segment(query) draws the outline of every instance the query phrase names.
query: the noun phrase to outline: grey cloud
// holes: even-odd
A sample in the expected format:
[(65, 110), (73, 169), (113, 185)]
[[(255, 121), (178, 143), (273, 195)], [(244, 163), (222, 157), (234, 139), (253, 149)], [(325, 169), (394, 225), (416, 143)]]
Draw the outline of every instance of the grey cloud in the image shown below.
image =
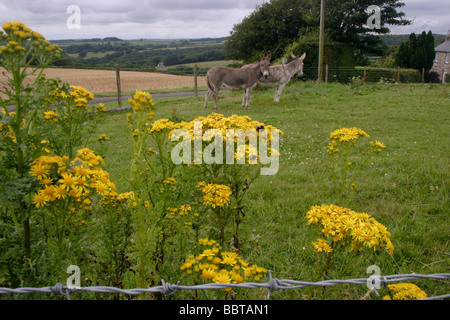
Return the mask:
[[(146, 37), (151, 38), (160, 38), (164, 37), (179, 38), (217, 37), (228, 35), (234, 24), (238, 23), (258, 6), (269, 0), (150, 0), (144, 1), (128, 0), (0, 0), (0, 17), (5, 21), (15, 20), (24, 22), (34, 29), (45, 34), (48, 39), (101, 37), (114, 36), (129, 39)], [(402, 33), (419, 32), (430, 29), (435, 33), (446, 33), (450, 26), (450, 2), (446, 0), (425, 1), (421, 0), (402, 0), (407, 5), (399, 10), (406, 12), (406, 18), (411, 19), (415, 18), (413, 25), (404, 27), (390, 27), (392, 33)], [(78, 5), (81, 10), (81, 30), (67, 30), (66, 21), (69, 16), (66, 11), (69, 5)]]
[(446, 34), (450, 27), (450, 1), (446, 0), (434, 0), (430, 1), (416, 0), (402, 0), (406, 5), (399, 10), (403, 11), (406, 15), (405, 18), (413, 21), (411, 25), (407, 26), (390, 26), (391, 33), (401, 33), (406, 34), (414, 32), (419, 33), (423, 31), (431, 31), (436, 34)]

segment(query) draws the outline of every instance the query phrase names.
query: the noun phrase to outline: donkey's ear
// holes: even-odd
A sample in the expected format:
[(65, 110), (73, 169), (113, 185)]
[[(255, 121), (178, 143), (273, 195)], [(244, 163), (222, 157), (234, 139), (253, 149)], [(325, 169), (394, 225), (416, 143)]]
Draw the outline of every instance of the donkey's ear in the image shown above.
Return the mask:
[(291, 53), (290, 51), (290, 56), (294, 59), (296, 59), (297, 58), (292, 51)]
[(271, 51), (269, 50), (267, 55), (266, 58), (268, 60), (272, 59), (271, 58)]
[(304, 52), (304, 54), (299, 58), (302, 60), (304, 60), (306, 56), (306, 52)]
[(265, 50), (261, 51), (261, 59), (262, 61), (265, 57), (265, 51), (263, 51)]

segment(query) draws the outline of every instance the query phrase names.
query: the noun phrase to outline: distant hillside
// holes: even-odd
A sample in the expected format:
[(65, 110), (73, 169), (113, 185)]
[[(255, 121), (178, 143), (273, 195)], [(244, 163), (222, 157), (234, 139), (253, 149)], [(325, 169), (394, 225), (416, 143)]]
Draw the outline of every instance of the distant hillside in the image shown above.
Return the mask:
[(50, 40), (51, 43), (57, 44), (62, 47), (63, 46), (75, 44), (91, 43), (108, 42), (114, 42), (125, 41), (116, 37), (107, 37), (107, 38), (100, 39), (102, 38), (81, 39), (68, 39)]
[[(380, 35), (380, 37), (384, 43), (388, 46), (399, 46), (402, 42), (406, 42), (409, 38), (409, 34), (404, 34), (400, 35)], [(433, 34), (433, 35), (435, 39), (435, 47), (444, 41), (445, 41), (446, 35), (440, 34)]]
[(55, 65), (59, 66), (83, 68), (103, 68), (105, 69), (112, 68), (118, 63), (122, 68), (137, 69), (145, 69), (149, 71), (156, 70), (157, 66), (169, 66), (190, 63), (223, 60), (224, 56), (222, 52), (224, 38), (219, 38), (164, 40), (139, 39), (133, 40), (124, 40), (114, 37), (100, 39), (70, 40), (57, 40), (52, 42), (58, 44), (63, 50), (64, 59), (55, 63)]
[[(193, 69), (189, 64), (224, 60), (225, 56), (222, 51), (225, 38), (181, 39), (146, 39), (124, 40), (114, 37), (109, 37), (104, 39), (96, 38), (92, 39), (62, 40), (55, 40), (51, 42), (58, 44), (63, 50), (63, 59), (56, 62), (54, 66), (77, 68), (113, 69), (118, 63), (123, 69), (136, 70), (172, 72), (183, 74), (191, 74)], [(379, 35), (386, 46), (391, 47), (399, 46), (403, 42), (408, 41), (409, 34), (401, 35)], [(440, 34), (434, 34), (436, 47), (445, 40), (446, 35)], [(205, 73), (207, 68), (199, 67), (199, 74)]]

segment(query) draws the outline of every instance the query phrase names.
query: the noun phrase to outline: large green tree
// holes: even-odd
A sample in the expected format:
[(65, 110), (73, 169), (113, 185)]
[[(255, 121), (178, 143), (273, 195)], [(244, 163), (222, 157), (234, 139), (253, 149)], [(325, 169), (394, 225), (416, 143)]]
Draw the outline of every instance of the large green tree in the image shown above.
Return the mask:
[(431, 69), (433, 65), (433, 61), (435, 57), (434, 40), (434, 36), (430, 30), (427, 34), (424, 30), (418, 37), (414, 32), (410, 34), (408, 42), (403, 42), (400, 46), (397, 53), (396, 58), (396, 62), (398, 66), (405, 68), (411, 68), (421, 70), (423, 68), (427, 71)]
[(226, 57), (233, 59), (249, 61), (256, 59), (262, 50), (271, 51), (273, 56), (278, 56), (283, 52), (285, 47), (299, 36), (299, 30), (306, 27), (311, 24), (310, 12), (312, 8), (312, 1), (308, 0), (273, 0), (269, 3), (265, 3), (257, 7), (255, 11), (248, 16), (240, 23), (235, 25), (230, 35), (225, 41), (224, 50)]
[[(255, 60), (261, 50), (270, 50), (276, 59), (282, 55), (286, 46), (298, 38), (299, 32), (307, 28), (318, 29), (320, 22), (320, 0), (272, 0), (257, 7), (255, 11), (234, 26), (229, 36), (225, 42), (224, 51), (227, 58), (232, 59), (241, 59), (247, 61)], [(325, 25), (327, 35), (334, 41), (346, 43), (363, 53), (368, 52), (378, 52), (381, 41), (375, 34), (384, 34), (389, 32), (388, 25), (405, 25), (411, 22), (404, 19), (405, 14), (397, 10), (405, 4), (397, 0), (353, 0), (349, 1), (335, 0), (326, 0)], [(370, 5), (380, 6), (381, 12), (380, 29), (370, 29), (366, 24), (373, 12), (366, 12)]]

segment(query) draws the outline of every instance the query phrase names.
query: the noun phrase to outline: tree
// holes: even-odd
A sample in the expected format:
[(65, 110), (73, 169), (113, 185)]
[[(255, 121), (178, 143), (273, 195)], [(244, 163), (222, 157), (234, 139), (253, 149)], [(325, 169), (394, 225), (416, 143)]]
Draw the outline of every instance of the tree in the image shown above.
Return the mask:
[(298, 38), (300, 29), (308, 26), (308, 13), (311, 9), (311, 0), (273, 0), (269, 3), (265, 3), (260, 6), (240, 23), (234, 26), (229, 37), (225, 39), (224, 52), (228, 59), (232, 59), (250, 61), (256, 60), (262, 50), (270, 50), (273, 56), (277, 57), (283, 53), (284, 49), (289, 43)]
[[(326, 5), (326, 13), (325, 26), (329, 35), (333, 40), (346, 43), (351, 45), (362, 53), (381, 53), (382, 48), (380, 46), (382, 43), (381, 39), (375, 34), (387, 34), (391, 30), (386, 26), (393, 25), (409, 25), (411, 21), (404, 19), (405, 13), (397, 10), (405, 5), (400, 0), (348, 0), (344, 1), (340, 0), (327, 0)], [(381, 10), (380, 28), (370, 29), (366, 24), (373, 12), (365, 12), (372, 5), (378, 6)]]
[(398, 66), (405, 68), (410, 68), (411, 50), (410, 46), (405, 42), (402, 42), (398, 50), (395, 61)]
[[(225, 40), (224, 51), (227, 58), (248, 61), (255, 60), (261, 50), (271, 50), (273, 58), (279, 58), (283, 53), (285, 47), (293, 41), (298, 39), (299, 32), (307, 28), (318, 29), (320, 22), (320, 1), (310, 0), (272, 0), (257, 7), (255, 11), (234, 26), (230, 34)], [(405, 13), (396, 11), (405, 4), (397, 0), (326, 0), (326, 6), (325, 31), (332, 40), (350, 45), (361, 52), (378, 52), (381, 41), (378, 36), (371, 33), (383, 34), (390, 32), (386, 25), (405, 25), (411, 22), (404, 19)], [(378, 5), (381, 10), (381, 28), (372, 30), (365, 26), (370, 15), (366, 10), (371, 5)]]
[(426, 42), (427, 60), (427, 64), (425, 68), (428, 70), (429, 70), (433, 67), (433, 63), (436, 55), (435, 46), (434, 40), (435, 42), (435, 40), (433, 35), (431, 31), (429, 31), (426, 36)]
[(414, 32), (410, 34), (408, 42), (402, 42), (397, 53), (396, 60), (397, 65), (404, 68), (412, 68), (421, 71), (424, 69), (427, 71), (431, 69), (433, 65), (433, 61), (435, 57), (434, 40), (434, 36), (430, 30), (427, 34), (424, 30), (419, 36), (416, 36)]

